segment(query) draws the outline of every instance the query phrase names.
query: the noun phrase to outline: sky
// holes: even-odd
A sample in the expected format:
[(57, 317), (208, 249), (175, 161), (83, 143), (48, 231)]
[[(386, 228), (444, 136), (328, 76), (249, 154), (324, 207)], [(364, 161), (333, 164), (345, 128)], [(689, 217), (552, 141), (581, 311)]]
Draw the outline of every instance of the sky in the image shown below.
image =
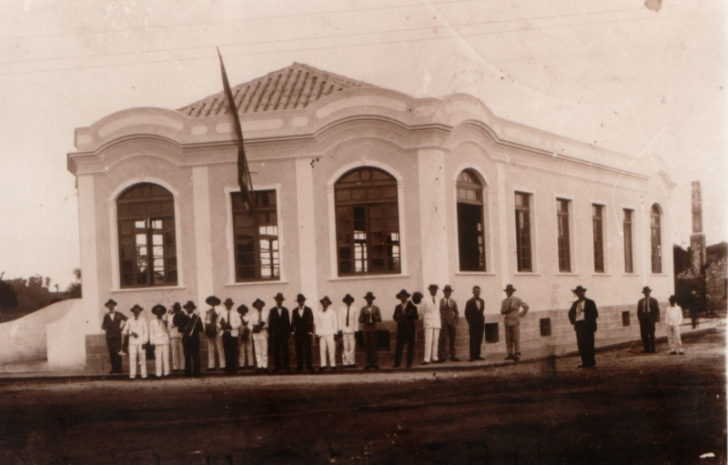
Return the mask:
[(661, 157), (670, 166), (675, 200), (666, 213), (675, 233), (668, 241), (688, 247), (690, 235), (690, 182), (701, 181), (704, 209), (704, 229), (708, 245), (728, 239), (727, 181), (727, 3), (722, 0), (617, 0), (606, 2), (575, 2), (571, 0), (327, 0), (288, 1), (212, 0), (0, 0), (0, 273), (7, 279), (41, 274), (63, 289), (74, 280), (73, 269), (80, 267), (77, 201), (74, 176), (67, 170), (66, 153), (74, 151), (74, 128), (87, 126), (116, 111), (134, 107), (157, 107), (176, 109), (222, 89), (215, 47), (220, 47), (232, 85), (242, 83), (297, 62), (417, 97), (441, 97), (455, 93), (469, 93), (484, 102), (497, 116), (636, 157)]

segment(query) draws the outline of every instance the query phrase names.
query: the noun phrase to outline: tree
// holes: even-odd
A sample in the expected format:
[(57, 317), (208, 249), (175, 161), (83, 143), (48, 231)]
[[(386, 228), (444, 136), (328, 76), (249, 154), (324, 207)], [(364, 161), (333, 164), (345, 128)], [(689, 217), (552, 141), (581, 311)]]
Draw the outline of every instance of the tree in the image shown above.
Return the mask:
[(82, 298), (81, 271), (78, 267), (72, 272), (75, 276), (77, 281), (75, 283), (71, 283), (66, 290), (67, 298)]
[(0, 280), (0, 310), (8, 310), (17, 308), (19, 304), (16, 291), (13, 286), (5, 281)]

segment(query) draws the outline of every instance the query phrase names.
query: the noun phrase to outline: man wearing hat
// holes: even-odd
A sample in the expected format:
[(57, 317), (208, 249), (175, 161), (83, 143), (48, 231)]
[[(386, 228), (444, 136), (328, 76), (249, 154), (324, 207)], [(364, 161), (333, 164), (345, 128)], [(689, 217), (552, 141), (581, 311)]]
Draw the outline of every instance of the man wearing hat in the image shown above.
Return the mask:
[(648, 286), (644, 286), (642, 292), (645, 297), (639, 300), (637, 311), (638, 320), (640, 325), (640, 332), (643, 343), (643, 353), (655, 353), (655, 324), (659, 319), (660, 312), (659, 305), (656, 299), (650, 297), (651, 290)]
[(254, 348), (254, 352), (256, 360), (256, 373), (268, 372), (268, 332), (269, 310), (264, 308), (265, 302), (258, 298), (252, 304), (254, 309), (250, 318), (251, 331)]
[(439, 338), (441, 327), (441, 318), (439, 309), (436, 298), (439, 287), (435, 284), (430, 284), (428, 290), (430, 295), (425, 298), (420, 306), (420, 315), (424, 322), (424, 337), (425, 341), (424, 350), (424, 359), (423, 364), (429, 364), (432, 360), (433, 364), (438, 362), (438, 350)]
[(670, 355), (674, 355), (678, 353), (684, 356), (681, 339), (680, 326), (683, 322), (683, 312), (681, 307), (676, 305), (676, 297), (672, 294), (669, 298), (669, 305), (666, 309), (664, 322), (670, 349)]
[(291, 334), (291, 329), (290, 314), (287, 308), (282, 306), (282, 302), (286, 299), (280, 292), (273, 297), (277, 304), (270, 309), (269, 320), (269, 330), (274, 353), (274, 372), (278, 372), (282, 369), (287, 372), (291, 372), (289, 357), (289, 341)]
[(456, 330), (459, 319), (459, 314), (457, 302), (450, 297), (454, 289), (448, 284), (444, 286), (443, 291), (444, 296), (440, 301), (439, 307), (441, 322), (441, 330), (439, 340), (438, 362), (443, 363), (446, 359), (446, 342), (449, 341), (449, 349), (451, 360), (455, 362), (460, 362), (456, 355), (455, 348)]
[(155, 374), (157, 378), (168, 377), (170, 373), (169, 355), (170, 341), (169, 329), (163, 318), (167, 311), (163, 305), (158, 304), (153, 306), (151, 313), (156, 316), (149, 322), (149, 342), (154, 346), (155, 364)]
[(122, 359), (120, 353), (122, 346), (122, 333), (127, 317), (121, 313), (114, 311), (117, 304), (113, 299), (109, 299), (104, 305), (110, 310), (104, 316), (102, 324), (102, 329), (106, 334), (107, 349), (109, 353), (111, 366), (110, 374), (122, 373)]
[(124, 333), (129, 336), (129, 351), (130, 379), (136, 379), (136, 373), (137, 363), (139, 363), (141, 370), (141, 375), (142, 379), (147, 379), (146, 352), (144, 346), (149, 340), (149, 333), (147, 320), (139, 315), (144, 309), (140, 306), (136, 304), (130, 309), (134, 317), (129, 319), (124, 328)]
[(211, 371), (215, 370), (215, 364), (216, 356), (219, 363), (220, 369), (224, 370), (226, 368), (222, 338), (222, 332), (219, 323), (219, 312), (215, 307), (221, 304), (220, 299), (215, 296), (210, 296), (206, 299), (206, 303), (211, 306), (205, 313), (204, 329), (207, 343), (208, 366), (206, 370)]
[(373, 304), (375, 297), (371, 291), (370, 291), (363, 297), (368, 304), (361, 308), (359, 320), (363, 333), (364, 344), (367, 352), (367, 363), (364, 369), (379, 369), (377, 349), (378, 344), (377, 335), (377, 323), (382, 321), (380, 309)]
[(180, 323), (183, 316), (182, 308), (179, 302), (174, 302), (168, 313), (167, 313), (165, 321), (169, 332), (171, 353), (171, 366), (173, 371), (184, 369), (184, 355), (182, 343), (182, 335), (180, 331)]
[(358, 329), (359, 308), (351, 306), (355, 299), (350, 294), (346, 294), (343, 299), (344, 306), (340, 307), (338, 315), (339, 319), (339, 326), (343, 341), (342, 362), (343, 368), (356, 368), (355, 357), (355, 343), (356, 345), (355, 333)]
[(334, 336), (339, 330), (339, 321), (335, 311), (328, 309), (332, 302), (327, 296), (324, 296), (320, 301), (322, 309), (317, 312), (315, 322), (315, 329), (318, 340), (320, 352), (320, 366), (319, 371), (325, 371), (330, 363), (332, 370), (336, 370), (335, 354), (336, 348), (334, 340)]
[(256, 366), (253, 353), (253, 339), (251, 335), (251, 326), (250, 317), (248, 314), (249, 310), (247, 306), (242, 304), (237, 307), (237, 313), (239, 314), (241, 323), (238, 347), (239, 358), (238, 361), (238, 368), (243, 369), (252, 368)]
[(395, 349), (395, 359), (393, 368), (399, 368), (401, 363), (402, 353), (405, 343), (407, 346), (407, 368), (411, 368), (414, 353), (415, 327), (415, 322), (419, 317), (417, 307), (414, 303), (409, 300), (411, 296), (404, 288), (396, 296), (401, 302), (395, 308), (393, 318), (397, 323), (397, 339)]
[(472, 288), (473, 297), (466, 302), (465, 312), (465, 317), (469, 325), (470, 357), (470, 361), (483, 360), (481, 356), (481, 348), (484, 335), (484, 301), (480, 297), (481, 288), (477, 285)]
[(573, 302), (568, 314), (569, 320), (574, 327), (576, 333), (578, 349), (583, 363), (578, 368), (594, 368), (596, 363), (595, 359), (594, 338), (594, 334), (597, 329), (598, 310), (594, 301), (585, 297), (586, 289), (579, 285), (571, 291), (579, 298)]
[(224, 363), (226, 374), (237, 374), (237, 361), (238, 339), (241, 322), (239, 313), (232, 309), (234, 303), (232, 299), (228, 297), (224, 302), (225, 310), (222, 310), (219, 315), (219, 324), (222, 335), (222, 343), (224, 352), (225, 364)]
[(188, 313), (181, 316), (179, 326), (182, 337), (185, 359), (185, 375), (190, 376), (200, 376), (200, 358), (199, 354), (200, 342), (200, 333), (204, 331), (203, 324), (199, 315), (193, 312), (197, 307), (192, 301), (188, 301), (183, 307)]
[(518, 362), (520, 358), (520, 319), (524, 317), (528, 311), (529, 306), (522, 300), (512, 294), (517, 290), (509, 283), (504, 290), (508, 297), (502, 301), (501, 314), (504, 315), (504, 320), (507, 355), (506, 360), (514, 360), (514, 362)]
[(298, 304), (292, 315), (292, 326), (294, 334), (294, 339), (297, 363), (297, 372), (301, 372), (305, 364), (308, 371), (313, 371), (312, 360), (312, 336), (314, 329), (314, 318), (312, 309), (305, 305), (306, 297), (299, 293), (296, 300)]

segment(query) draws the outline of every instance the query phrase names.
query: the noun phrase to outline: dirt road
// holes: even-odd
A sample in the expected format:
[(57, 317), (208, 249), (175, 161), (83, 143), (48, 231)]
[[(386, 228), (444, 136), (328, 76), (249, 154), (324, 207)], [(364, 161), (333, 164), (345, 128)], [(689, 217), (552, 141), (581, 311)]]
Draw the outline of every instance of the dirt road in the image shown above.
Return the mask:
[[(462, 463), (705, 464), (726, 463), (725, 336), (723, 331), (687, 341), (687, 356), (668, 356), (664, 345), (657, 348), (661, 353), (643, 356), (635, 347), (598, 354), (596, 370), (577, 370), (578, 360), (573, 357), (476, 371), (316, 375), (310, 376), (214, 377), (157, 381), (76, 381), (0, 380), (0, 464), (90, 464), (107, 463), (130, 464), (357, 463)], [(717, 457), (699, 459), (702, 454), (713, 452)]]

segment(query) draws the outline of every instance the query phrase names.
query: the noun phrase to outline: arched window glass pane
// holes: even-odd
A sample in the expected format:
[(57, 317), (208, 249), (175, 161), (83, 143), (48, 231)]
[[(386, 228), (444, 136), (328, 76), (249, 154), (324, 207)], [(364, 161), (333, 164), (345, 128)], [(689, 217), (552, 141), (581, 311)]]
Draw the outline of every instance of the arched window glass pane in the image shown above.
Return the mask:
[(458, 240), (459, 250), (460, 271), (486, 271), (485, 242), (485, 231), (483, 207), (483, 187), (477, 175), (470, 170), (464, 170), (458, 175), (457, 188)]
[(659, 208), (657, 205), (653, 205), (651, 209), (651, 255), (652, 273), (662, 273), (661, 235), (661, 216)]

